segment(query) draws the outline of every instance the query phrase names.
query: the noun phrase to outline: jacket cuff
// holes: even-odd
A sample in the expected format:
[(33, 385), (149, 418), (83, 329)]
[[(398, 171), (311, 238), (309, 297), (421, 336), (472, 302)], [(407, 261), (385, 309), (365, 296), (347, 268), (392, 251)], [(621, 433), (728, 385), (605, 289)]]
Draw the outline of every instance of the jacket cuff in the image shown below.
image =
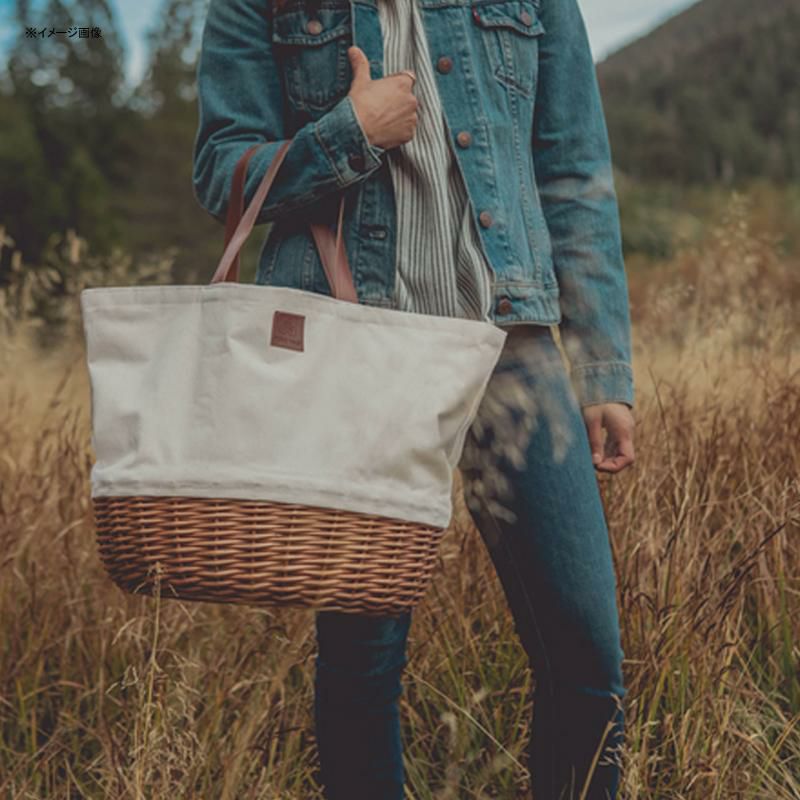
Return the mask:
[(358, 118), (350, 96), (346, 95), (315, 123), (315, 135), (328, 159), (340, 185), (344, 187), (364, 177), (379, 167), (384, 148), (370, 144)]
[(593, 404), (620, 402), (625, 404), (632, 409), (634, 401), (634, 389), (632, 368), (628, 363), (621, 361), (611, 361), (578, 366), (572, 369), (570, 373), (571, 382), (580, 407)]

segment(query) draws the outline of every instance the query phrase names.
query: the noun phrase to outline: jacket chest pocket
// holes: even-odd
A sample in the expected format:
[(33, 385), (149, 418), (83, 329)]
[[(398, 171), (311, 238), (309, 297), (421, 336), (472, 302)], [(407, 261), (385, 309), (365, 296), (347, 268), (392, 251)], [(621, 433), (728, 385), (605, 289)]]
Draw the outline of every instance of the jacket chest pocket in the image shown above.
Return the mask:
[(351, 71), (346, 51), (351, 44), (351, 13), (350, 0), (314, 0), (304, 3), (290, 2), (273, 17), (272, 40), (274, 52), (283, 72), (284, 86), (288, 100), (295, 109), (308, 112), (313, 116), (328, 109), (349, 90)]
[(538, 65), (539, 39), (546, 32), (539, 17), (537, 0), (478, 0), (471, 5), (473, 20), (481, 31), (487, 57), (497, 79), (508, 86), (529, 97), (535, 94)]

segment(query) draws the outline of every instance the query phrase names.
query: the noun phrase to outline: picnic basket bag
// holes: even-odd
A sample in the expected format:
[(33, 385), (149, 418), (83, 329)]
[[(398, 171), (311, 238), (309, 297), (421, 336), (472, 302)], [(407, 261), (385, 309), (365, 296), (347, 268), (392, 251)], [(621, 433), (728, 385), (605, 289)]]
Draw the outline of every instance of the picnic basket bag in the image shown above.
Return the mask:
[(324, 609), (366, 614), (398, 614), (418, 604), (429, 585), (441, 536), (450, 520), (452, 479), (468, 431), (507, 335), (489, 322), (420, 314), (359, 303), (343, 242), (344, 192), (339, 204), (336, 237), (327, 223), (309, 223), (331, 291), (331, 296), (290, 287), (238, 283), (239, 256), (290, 144), (279, 147), (245, 212), (243, 202), (247, 163), (260, 144), (251, 146), (238, 161), (232, 179), (223, 254), (209, 285), (90, 287), (80, 297), (91, 397), (91, 498), (100, 558), (109, 577), (125, 591), (187, 600)]

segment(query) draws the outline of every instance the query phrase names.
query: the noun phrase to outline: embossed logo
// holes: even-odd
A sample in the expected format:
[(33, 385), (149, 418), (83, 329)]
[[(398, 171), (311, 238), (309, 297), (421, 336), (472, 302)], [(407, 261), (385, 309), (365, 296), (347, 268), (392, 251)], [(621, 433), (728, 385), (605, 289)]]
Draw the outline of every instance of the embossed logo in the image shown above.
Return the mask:
[(304, 351), (304, 325), (305, 317), (301, 315), (279, 311), (275, 311), (273, 317), (270, 345), (302, 352)]

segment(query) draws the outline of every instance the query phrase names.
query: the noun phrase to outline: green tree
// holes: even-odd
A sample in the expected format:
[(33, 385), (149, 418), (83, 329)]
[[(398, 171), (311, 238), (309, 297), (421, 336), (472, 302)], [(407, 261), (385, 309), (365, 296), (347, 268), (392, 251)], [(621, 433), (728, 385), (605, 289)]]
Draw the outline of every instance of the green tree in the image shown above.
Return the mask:
[(196, 67), (201, 35), (207, 0), (163, 0), (161, 9), (147, 37), (149, 54), (146, 72), (130, 101), (142, 115), (144, 123), (138, 145), (138, 170), (124, 199), (126, 210), (125, 246), (133, 252), (148, 252), (166, 245), (175, 248), (174, 272), (177, 280), (208, 280), (211, 261), (221, 255), (223, 229), (197, 203), (192, 190), (192, 149), (197, 126)]
[[(10, 89), (1, 102), (13, 110), (15, 120), (0, 135), (0, 173), (15, 177), (0, 187), (0, 217), (29, 261), (39, 259), (47, 234), (71, 228), (90, 239), (95, 251), (107, 251), (120, 235), (120, 214), (115, 208), (115, 196), (130, 177), (131, 138), (137, 117), (126, 105), (123, 66), (124, 53), (107, 0), (47, 0), (43, 9), (34, 10), (28, 0), (16, 0), (15, 13), (19, 31), (9, 53), (6, 83)], [(38, 28), (43, 18), (54, 30), (67, 30), (73, 25), (100, 29), (100, 36), (46, 35), (32, 38), (25, 36), (27, 26)]]

